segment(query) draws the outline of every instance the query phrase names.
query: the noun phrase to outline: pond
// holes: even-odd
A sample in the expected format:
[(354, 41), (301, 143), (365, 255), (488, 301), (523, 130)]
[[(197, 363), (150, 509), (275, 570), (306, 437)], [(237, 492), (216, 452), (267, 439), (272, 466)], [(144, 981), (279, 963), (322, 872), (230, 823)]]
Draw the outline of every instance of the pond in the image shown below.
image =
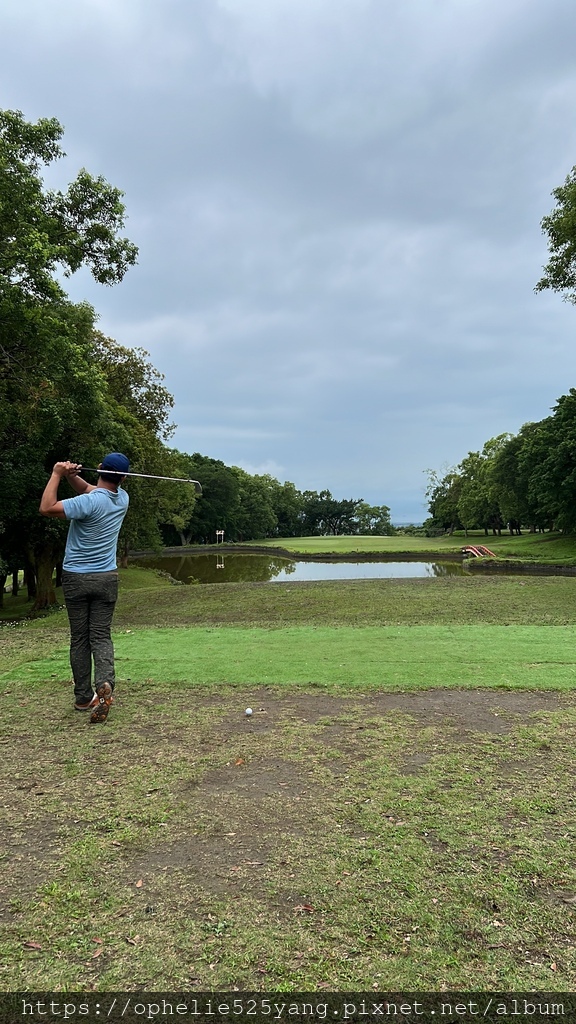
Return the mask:
[(164, 571), (183, 583), (275, 582), (418, 577), (437, 577), (451, 575), (463, 575), (464, 571), (461, 561), (432, 562), (406, 560), (394, 562), (389, 560), (335, 561), (308, 561), (281, 557), (275, 554), (236, 554), (211, 552), (206, 554), (149, 556), (138, 558), (134, 563)]

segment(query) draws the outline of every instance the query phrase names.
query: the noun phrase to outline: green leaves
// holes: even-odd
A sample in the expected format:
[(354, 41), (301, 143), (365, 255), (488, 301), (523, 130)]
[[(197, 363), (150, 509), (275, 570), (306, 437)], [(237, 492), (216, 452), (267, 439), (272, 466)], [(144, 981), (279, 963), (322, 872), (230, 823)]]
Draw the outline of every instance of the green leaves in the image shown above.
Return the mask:
[[(0, 496), (0, 552), (7, 553), (21, 565), (32, 561), (39, 575), (38, 608), (54, 602), (50, 573), (63, 548), (65, 529), (61, 523), (51, 523), (38, 516), (38, 503), (50, 466), (61, 457), (99, 458), (111, 439), (123, 435), (106, 394), (106, 375), (96, 357), (93, 339), (95, 312), (88, 304), (71, 304), (56, 277), (59, 272), (69, 276), (85, 264), (100, 283), (115, 284), (136, 260), (137, 247), (120, 235), (125, 215), (121, 191), (83, 169), (65, 192), (45, 190), (41, 170), (65, 155), (59, 144), (64, 130), (56, 119), (42, 119), (31, 125), (19, 111), (0, 111), (0, 474), (2, 489)], [(157, 394), (157, 417), (164, 396)]]
[(121, 281), (127, 269), (137, 261), (137, 247), (119, 234), (124, 225), (125, 208), (122, 202), (123, 193), (108, 183), (102, 176), (94, 177), (83, 169), (65, 192), (44, 190), (41, 169), (65, 155), (58, 144), (64, 130), (56, 119), (41, 119), (35, 124), (26, 123), (20, 111), (0, 111), (0, 288), (15, 285), (38, 298), (55, 299), (64, 295), (54, 276), (60, 268), (67, 277), (84, 265), (88, 266), (96, 280), (108, 286)]
[(548, 215), (543, 218), (541, 224), (542, 230), (548, 237), (549, 260), (545, 266), (543, 275), (535, 288), (536, 293), (548, 289), (564, 293), (564, 299), (576, 304), (576, 167), (574, 167), (567, 177), (563, 185), (553, 190), (552, 194), (557, 202), (556, 208)]
[(54, 192), (47, 195), (48, 208), (60, 229), (59, 236), (60, 247), (58, 258), (68, 276), (84, 264), (89, 265), (93, 276), (99, 283), (111, 285), (121, 281), (128, 267), (136, 263), (138, 248), (127, 239), (118, 237), (118, 233), (124, 226), (125, 207), (121, 201), (124, 193), (109, 184), (102, 176), (94, 177), (83, 168), (64, 194)]
[(109, 393), (114, 399), (132, 412), (141, 420), (143, 419), (152, 433), (166, 439), (171, 436), (175, 428), (168, 418), (174, 403), (173, 397), (162, 384), (164, 377), (149, 361), (149, 353), (141, 348), (126, 348), (95, 330), (93, 336), (95, 356), (105, 375)]
[(60, 146), (59, 141), (63, 134), (63, 129), (56, 118), (40, 118), (36, 124), (31, 124), (25, 121), (21, 111), (0, 110), (0, 136), (3, 140), (7, 149), (19, 163), (26, 164), (34, 171), (38, 171), (41, 165), (50, 163), (65, 155)]

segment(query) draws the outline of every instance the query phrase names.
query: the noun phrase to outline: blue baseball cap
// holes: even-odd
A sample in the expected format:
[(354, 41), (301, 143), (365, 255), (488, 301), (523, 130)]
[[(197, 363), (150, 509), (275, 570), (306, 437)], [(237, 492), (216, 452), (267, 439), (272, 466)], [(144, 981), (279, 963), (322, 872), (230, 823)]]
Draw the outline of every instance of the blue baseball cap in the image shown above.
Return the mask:
[(128, 459), (123, 453), (114, 452), (106, 455), (102, 461), (101, 468), (103, 471), (114, 472), (121, 474), (129, 473), (130, 463)]

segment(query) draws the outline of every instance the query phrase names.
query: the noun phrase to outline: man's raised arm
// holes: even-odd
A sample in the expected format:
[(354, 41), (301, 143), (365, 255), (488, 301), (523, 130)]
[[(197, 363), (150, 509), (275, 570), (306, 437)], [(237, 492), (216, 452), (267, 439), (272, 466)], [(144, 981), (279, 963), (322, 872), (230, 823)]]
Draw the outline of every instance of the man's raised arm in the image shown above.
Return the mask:
[(74, 464), (70, 462), (60, 462), (55, 464), (50, 478), (43, 493), (39, 510), (41, 514), (48, 517), (66, 519), (62, 501), (58, 501), (58, 488), (62, 478), (66, 477), (75, 491), (79, 494), (85, 493), (94, 489), (94, 485), (90, 485), (78, 475), (81, 468), (80, 464)]

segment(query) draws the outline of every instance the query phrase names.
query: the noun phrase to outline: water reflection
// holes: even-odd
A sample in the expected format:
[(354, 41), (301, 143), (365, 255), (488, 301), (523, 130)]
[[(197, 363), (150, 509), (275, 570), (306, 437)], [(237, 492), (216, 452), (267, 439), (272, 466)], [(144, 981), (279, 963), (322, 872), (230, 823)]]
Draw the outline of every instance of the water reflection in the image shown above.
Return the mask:
[(383, 561), (317, 561), (309, 562), (281, 557), (277, 555), (208, 553), (191, 555), (175, 555), (142, 558), (136, 563), (167, 572), (174, 578), (186, 584), (199, 583), (312, 581), (379, 578), (438, 577), (464, 574), (461, 562)]

